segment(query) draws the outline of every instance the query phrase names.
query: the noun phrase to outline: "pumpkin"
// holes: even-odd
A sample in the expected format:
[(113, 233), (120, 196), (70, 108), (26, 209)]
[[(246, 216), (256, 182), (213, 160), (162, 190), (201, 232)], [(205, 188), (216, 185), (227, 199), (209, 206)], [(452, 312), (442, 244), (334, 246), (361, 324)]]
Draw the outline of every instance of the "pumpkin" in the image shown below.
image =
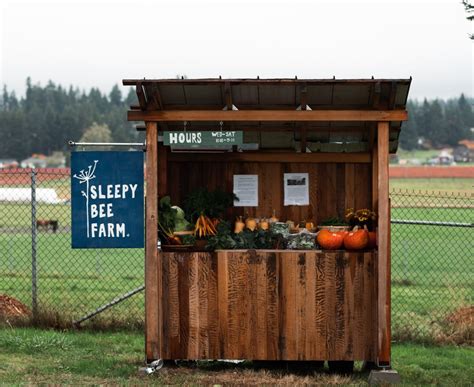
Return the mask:
[(243, 230), (245, 226), (244, 221), (243, 223), (242, 218), (241, 216), (236, 219), (234, 231), (235, 234), (238, 234), (243, 231)]
[(259, 223), (259, 228), (262, 230), (268, 230), (269, 228), (269, 221), (268, 223), (267, 219), (262, 219)]
[(375, 248), (377, 245), (377, 236), (375, 231), (372, 231), (368, 232), (369, 237), (368, 248)]
[(318, 233), (317, 237), (317, 241), (320, 246), (324, 249), (331, 250), (335, 250), (340, 249), (343, 243), (344, 239), (342, 235), (341, 234), (329, 231), (330, 230), (323, 229)]
[(363, 229), (356, 229), (348, 233), (344, 238), (344, 247), (349, 250), (361, 250), (365, 248), (368, 244), (369, 240), (369, 235), (367, 231)]
[(257, 227), (257, 223), (255, 219), (250, 217), (246, 219), (245, 223), (245, 227), (252, 231), (254, 231)]
[(343, 230), (335, 232), (340, 235), (344, 238), (349, 234), (349, 231), (345, 230)]

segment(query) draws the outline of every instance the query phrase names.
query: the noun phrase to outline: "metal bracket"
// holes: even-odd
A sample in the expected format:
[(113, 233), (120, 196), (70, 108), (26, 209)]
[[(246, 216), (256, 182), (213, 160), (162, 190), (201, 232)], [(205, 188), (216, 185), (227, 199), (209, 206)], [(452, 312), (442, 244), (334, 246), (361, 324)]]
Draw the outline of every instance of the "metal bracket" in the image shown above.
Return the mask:
[(145, 367), (139, 369), (141, 370), (138, 370), (146, 375), (150, 375), (154, 373), (162, 368), (164, 364), (164, 361), (161, 359), (157, 359), (159, 360), (151, 361), (153, 362), (147, 364)]
[(378, 369), (382, 369), (383, 371), (390, 370), (391, 368), (391, 361), (387, 362), (383, 362), (385, 363), (383, 365), (381, 365), (378, 356), (375, 363)]
[(92, 146), (90, 147), (99, 146), (108, 146), (121, 147), (119, 146), (128, 147), (142, 147), (144, 151), (145, 149), (146, 151), (146, 142), (140, 143), (135, 143), (129, 142), (119, 143), (109, 142), (111, 143), (105, 142), (80, 142), (68, 141), (68, 145), (72, 148), (78, 146)]

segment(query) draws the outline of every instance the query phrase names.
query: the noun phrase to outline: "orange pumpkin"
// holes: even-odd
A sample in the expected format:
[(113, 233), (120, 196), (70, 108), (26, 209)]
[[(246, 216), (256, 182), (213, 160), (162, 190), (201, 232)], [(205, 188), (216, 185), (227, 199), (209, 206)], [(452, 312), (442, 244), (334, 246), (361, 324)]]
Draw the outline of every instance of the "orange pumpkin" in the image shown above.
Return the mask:
[(349, 233), (350, 232), (346, 230), (342, 230), (342, 231), (335, 232), (337, 233), (343, 237), (344, 239)]
[(344, 238), (341, 234), (329, 231), (330, 230), (323, 229), (318, 233), (317, 240), (318, 244), (324, 249), (331, 250), (335, 250), (340, 249), (343, 243)]
[(352, 231), (345, 236), (344, 241), (344, 247), (349, 250), (361, 250), (365, 248), (368, 244), (369, 240), (369, 235), (367, 231), (363, 229)]
[(368, 232), (369, 237), (368, 248), (375, 248), (377, 245), (377, 236), (375, 231), (372, 231)]

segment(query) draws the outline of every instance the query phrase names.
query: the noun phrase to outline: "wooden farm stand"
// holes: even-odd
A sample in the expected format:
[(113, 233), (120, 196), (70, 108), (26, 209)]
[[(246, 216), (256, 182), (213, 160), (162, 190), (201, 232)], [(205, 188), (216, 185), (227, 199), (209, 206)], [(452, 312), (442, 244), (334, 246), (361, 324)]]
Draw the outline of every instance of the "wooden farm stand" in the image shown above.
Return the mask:
[[(296, 79), (222, 79), (124, 80), (122, 84), (135, 86), (139, 104), (127, 112), (130, 121), (144, 121), (146, 126), (146, 256), (145, 261), (146, 357), (149, 362), (159, 359), (340, 360), (364, 360), (386, 365), (390, 363), (391, 338), (390, 305), (390, 216), (388, 174), (389, 153), (396, 151), (401, 124), (408, 117), (405, 108), (411, 79), (328, 80)], [(306, 250), (221, 250), (214, 252), (162, 252), (157, 249), (158, 196), (169, 195), (178, 206), (189, 192), (203, 186), (211, 190), (221, 186), (231, 193), (233, 174), (257, 174), (259, 178), (259, 207), (229, 209), (232, 219), (237, 215), (270, 216), (274, 208), (280, 219), (320, 221), (333, 216), (343, 217), (346, 208), (371, 208), (378, 213), (378, 249), (361, 252)], [(244, 142), (258, 144), (258, 151), (197, 152), (174, 152), (158, 140), (163, 130), (219, 130), (221, 120), (224, 130), (240, 130), (244, 132)], [(309, 172), (310, 206), (283, 206), (283, 176), (285, 172)]]

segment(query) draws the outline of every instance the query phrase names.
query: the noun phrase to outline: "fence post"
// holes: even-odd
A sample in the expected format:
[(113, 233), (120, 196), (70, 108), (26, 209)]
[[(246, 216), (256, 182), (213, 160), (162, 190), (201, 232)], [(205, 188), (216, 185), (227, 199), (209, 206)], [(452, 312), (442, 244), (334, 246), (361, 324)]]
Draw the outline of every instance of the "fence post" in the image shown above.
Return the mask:
[(37, 236), (36, 213), (36, 177), (37, 173), (34, 167), (31, 171), (31, 224), (32, 246), (32, 308), (33, 318), (36, 319), (37, 315)]

